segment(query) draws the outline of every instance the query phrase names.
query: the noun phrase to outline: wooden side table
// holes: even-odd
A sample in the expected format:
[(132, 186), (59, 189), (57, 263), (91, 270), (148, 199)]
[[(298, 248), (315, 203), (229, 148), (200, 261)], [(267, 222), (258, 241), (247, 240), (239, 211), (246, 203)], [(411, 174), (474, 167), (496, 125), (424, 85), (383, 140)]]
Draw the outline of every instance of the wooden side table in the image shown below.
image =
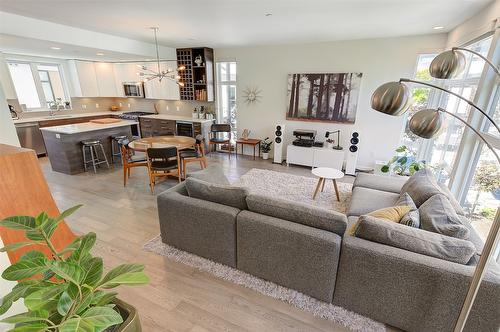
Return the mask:
[(236, 159), (238, 155), (238, 146), (240, 143), (242, 152), (241, 154), (243, 155), (244, 151), (244, 145), (249, 145), (253, 146), (253, 158), (255, 161), (256, 157), (256, 147), (258, 147), (258, 152), (260, 157), (260, 148), (261, 140), (259, 139), (252, 139), (248, 138), (250, 139), (240, 139), (236, 140), (236, 146), (235, 144), (236, 152)]

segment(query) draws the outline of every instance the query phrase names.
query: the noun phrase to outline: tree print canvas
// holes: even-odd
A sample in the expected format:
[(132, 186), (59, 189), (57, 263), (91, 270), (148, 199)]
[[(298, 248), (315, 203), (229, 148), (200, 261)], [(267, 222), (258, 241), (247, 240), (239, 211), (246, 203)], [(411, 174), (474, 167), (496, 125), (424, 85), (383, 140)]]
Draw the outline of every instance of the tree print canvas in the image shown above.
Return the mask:
[(286, 117), (289, 120), (330, 122), (351, 123), (355, 122), (358, 99), (362, 73), (331, 73), (327, 74), (288, 74), (288, 107)]

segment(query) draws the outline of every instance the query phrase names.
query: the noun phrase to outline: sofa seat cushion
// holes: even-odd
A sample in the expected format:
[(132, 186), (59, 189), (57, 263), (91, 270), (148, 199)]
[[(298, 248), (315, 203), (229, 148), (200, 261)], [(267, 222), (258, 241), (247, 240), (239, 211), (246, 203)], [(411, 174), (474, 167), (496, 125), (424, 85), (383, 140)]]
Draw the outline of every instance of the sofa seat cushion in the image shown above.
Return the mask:
[(256, 194), (249, 194), (246, 199), (249, 211), (281, 219), (332, 232), (342, 236), (344, 234), (347, 224), (347, 219), (345, 215), (339, 212), (309, 205)]
[(427, 231), (377, 218), (369, 216), (360, 216), (355, 233), (357, 237), (421, 254), (461, 264), (467, 264), (476, 252), (476, 248), (472, 242)]
[(246, 198), (249, 192), (248, 188), (217, 184), (207, 182), (192, 177), (186, 178), (186, 188), (189, 195), (191, 197), (213, 202), (237, 208), (241, 210), (247, 209)]
[(447, 198), (442, 194), (438, 194), (431, 197), (422, 204), (419, 208), (421, 227), (422, 229), (444, 235), (462, 239), (469, 239), (469, 229), (464, 225)]
[(349, 216), (358, 216), (369, 213), (376, 210), (383, 208), (394, 206), (399, 197), (399, 194), (383, 191), (361, 187), (354, 187), (352, 193), (351, 202), (347, 214)]
[(354, 182), (353, 187), (362, 187), (366, 188), (373, 189), (395, 193), (400, 193), (402, 187), (406, 182), (408, 178), (406, 177), (395, 177), (380, 175), (364, 173), (358, 173)]
[(189, 173), (187, 174), (187, 178), (195, 178), (207, 182), (215, 184), (226, 185), (231, 184), (225, 175), (221, 166), (216, 164), (213, 164), (200, 171)]

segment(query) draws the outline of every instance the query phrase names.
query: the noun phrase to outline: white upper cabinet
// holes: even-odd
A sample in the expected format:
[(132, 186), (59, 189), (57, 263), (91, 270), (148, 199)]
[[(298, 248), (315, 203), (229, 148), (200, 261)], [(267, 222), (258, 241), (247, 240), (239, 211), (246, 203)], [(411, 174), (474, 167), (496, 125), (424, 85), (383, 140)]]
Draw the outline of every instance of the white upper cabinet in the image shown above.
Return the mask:
[(115, 79), (114, 67), (112, 63), (98, 62), (94, 64), (98, 89), (100, 97), (117, 97), (118, 93), (116, 84)]
[(69, 60), (69, 66), (74, 90), (72, 96), (77, 97), (99, 97), (99, 91), (97, 83), (97, 78), (94, 63), (90, 62), (83, 61)]
[[(157, 99), (176, 100), (180, 100), (179, 88), (175, 80), (165, 78), (161, 82), (157, 79), (152, 80), (144, 83), (145, 93), (145, 98)], [(169, 61), (167, 62), (162, 62), (160, 67), (162, 71), (164, 70), (171, 69), (176, 70), (177, 66), (177, 61)], [(157, 73), (157, 63), (146, 63), (145, 66)], [(176, 72), (173, 73), (175, 76)]]
[(77, 97), (115, 97), (119, 96), (115, 78), (114, 68), (113, 64), (101, 62), (95, 63), (86, 61), (70, 60), (68, 63), (70, 70), (72, 85), (74, 90), (72, 96)]

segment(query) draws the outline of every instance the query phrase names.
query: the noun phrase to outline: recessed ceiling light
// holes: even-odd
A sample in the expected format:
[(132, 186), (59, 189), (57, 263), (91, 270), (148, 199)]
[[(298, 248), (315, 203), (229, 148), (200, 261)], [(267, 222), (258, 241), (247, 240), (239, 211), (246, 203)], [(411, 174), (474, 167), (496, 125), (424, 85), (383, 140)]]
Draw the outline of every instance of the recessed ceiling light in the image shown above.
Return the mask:
[(104, 54), (104, 53), (99, 52), (97, 53), (96, 54), (96, 55), (101, 56), (105, 55)]
[(272, 16), (274, 14), (270, 13), (266, 13), (265, 16), (268, 17)]
[(59, 50), (62, 48), (53, 46), (49, 48), (51, 48), (51, 49), (55, 50)]
[(433, 29), (436, 30), (440, 30), (445, 28), (442, 26), (434, 26)]

